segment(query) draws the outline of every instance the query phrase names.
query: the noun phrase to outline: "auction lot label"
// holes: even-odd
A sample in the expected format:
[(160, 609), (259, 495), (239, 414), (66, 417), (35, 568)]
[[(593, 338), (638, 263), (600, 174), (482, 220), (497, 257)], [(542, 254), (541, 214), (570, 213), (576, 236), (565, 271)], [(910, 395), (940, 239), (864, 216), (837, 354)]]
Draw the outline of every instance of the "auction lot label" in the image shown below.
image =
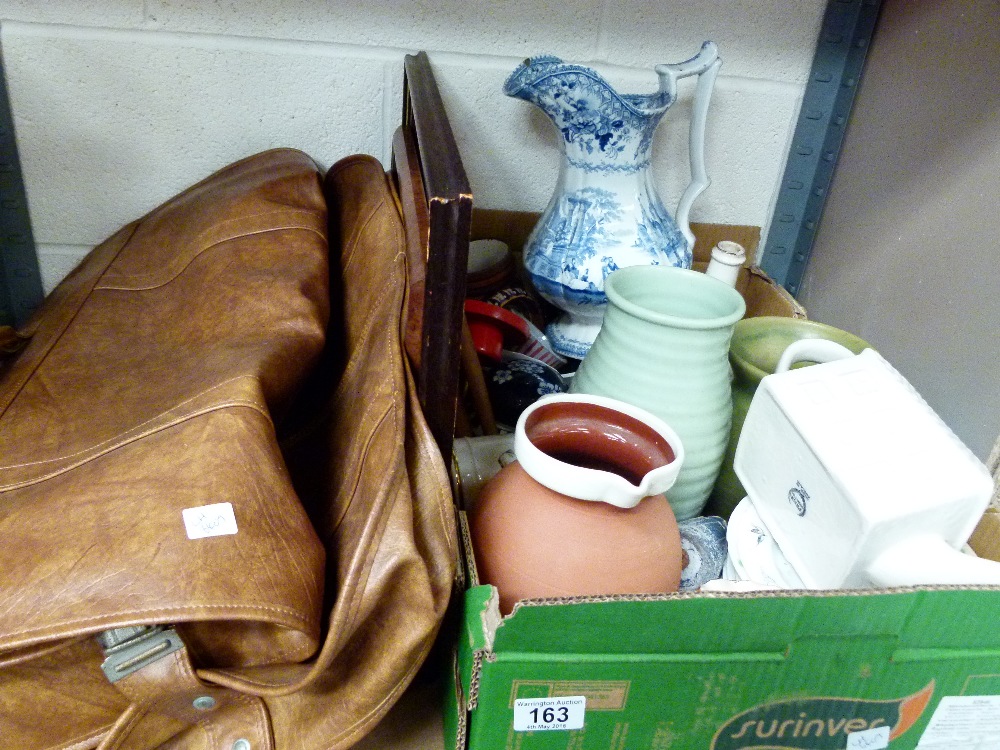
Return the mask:
[(574, 730), (583, 728), (586, 705), (586, 698), (582, 696), (572, 696), (568, 697), (537, 698), (517, 699), (514, 703), (514, 731), (534, 731)]

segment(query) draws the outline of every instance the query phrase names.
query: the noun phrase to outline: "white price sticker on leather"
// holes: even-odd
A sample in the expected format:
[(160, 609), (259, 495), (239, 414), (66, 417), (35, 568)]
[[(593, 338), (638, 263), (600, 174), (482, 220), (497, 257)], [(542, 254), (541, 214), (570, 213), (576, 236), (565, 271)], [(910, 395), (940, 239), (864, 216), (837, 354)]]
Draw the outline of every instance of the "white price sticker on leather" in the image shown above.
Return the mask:
[(545, 731), (574, 730), (583, 728), (586, 703), (586, 696), (519, 699), (514, 701), (514, 731), (522, 732), (529, 731)]
[(193, 540), (211, 537), (236, 534), (238, 529), (233, 508), (230, 502), (225, 502), (191, 508), (183, 509), (182, 516), (188, 538)]

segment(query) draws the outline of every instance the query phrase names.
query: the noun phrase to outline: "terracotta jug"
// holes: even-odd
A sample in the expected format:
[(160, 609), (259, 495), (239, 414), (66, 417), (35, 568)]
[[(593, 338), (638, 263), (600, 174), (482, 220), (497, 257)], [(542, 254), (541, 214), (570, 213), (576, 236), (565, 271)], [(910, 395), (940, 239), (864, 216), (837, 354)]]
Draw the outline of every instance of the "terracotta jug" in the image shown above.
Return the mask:
[(673, 511), (663, 494), (675, 481), (684, 457), (681, 441), (666, 423), (641, 409), (610, 398), (562, 394), (541, 399), (523, 412), (516, 426), (514, 451), (518, 460), (503, 468), (482, 490), (474, 507), (470, 509), (470, 527), (480, 581), (499, 588), (501, 614), (509, 614), (518, 600), (533, 598), (677, 591), (680, 581), (682, 554), (679, 531)]

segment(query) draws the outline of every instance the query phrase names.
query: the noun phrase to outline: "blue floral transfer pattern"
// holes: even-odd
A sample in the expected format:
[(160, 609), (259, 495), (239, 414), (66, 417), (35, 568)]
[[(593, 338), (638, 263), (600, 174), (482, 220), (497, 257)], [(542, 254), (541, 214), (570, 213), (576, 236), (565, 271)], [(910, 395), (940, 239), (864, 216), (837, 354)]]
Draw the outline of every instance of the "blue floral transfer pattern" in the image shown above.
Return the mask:
[(494, 373), (492, 378), (494, 383), (501, 385), (512, 381), (517, 373), (521, 373), (533, 376), (538, 379), (534, 384), (534, 394), (540, 397), (546, 395), (564, 392), (564, 388), (561, 383), (551, 382), (545, 379), (548, 375), (548, 370), (540, 363), (519, 359), (506, 362), (503, 368), (497, 369)]
[[(528, 243), (525, 256), (525, 267), (537, 291), (558, 307), (564, 307), (566, 303), (584, 306), (602, 306), (607, 302), (602, 287), (607, 276), (622, 265), (622, 258), (609, 251), (621, 243), (624, 212), (616, 193), (596, 187), (589, 187), (562, 194), (539, 222)], [(664, 263), (679, 266), (691, 265), (686, 240), (668, 213), (657, 201), (642, 201), (640, 220), (631, 227), (633, 235), (626, 245), (636, 253), (629, 266), (640, 262), (652, 265)]]
[(530, 59), (516, 69), (505, 82), (504, 93), (537, 104), (551, 119), (563, 136), (567, 158), (576, 166), (589, 171), (610, 171), (635, 172), (649, 163), (652, 138), (658, 123), (673, 101), (667, 92), (659, 92), (649, 95), (619, 95), (604, 78), (590, 68), (566, 63), (554, 56), (539, 56)]
[(526, 269), (539, 292), (548, 297), (571, 298), (576, 304), (603, 304), (603, 279), (617, 267), (612, 257), (602, 258), (600, 267), (592, 262), (602, 247), (615, 242), (608, 228), (621, 218), (622, 212), (614, 193), (594, 187), (561, 195), (557, 204), (547, 215), (547, 221), (539, 224), (529, 243), (534, 251), (527, 254)]

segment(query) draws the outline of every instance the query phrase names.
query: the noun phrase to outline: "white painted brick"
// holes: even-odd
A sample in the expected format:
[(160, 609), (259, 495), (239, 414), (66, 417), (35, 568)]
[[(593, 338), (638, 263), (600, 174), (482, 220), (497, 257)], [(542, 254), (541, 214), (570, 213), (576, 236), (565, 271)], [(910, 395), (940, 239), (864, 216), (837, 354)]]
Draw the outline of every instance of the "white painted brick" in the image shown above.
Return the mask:
[(240, 3), (154, 0), (149, 3), (149, 23), (157, 29), (329, 41), (351, 44), (495, 55), (529, 56), (546, 52), (581, 61), (598, 60), (640, 66), (680, 60), (695, 53), (705, 39), (715, 39), (731, 58), (730, 73), (802, 83), (808, 70), (826, 0), (805, 0), (793, 4), (783, 0), (699, 0), (695, 4), (687, 0), (580, 0), (558, 3), (519, 0), (504, 3), (456, 1), (399, 3), (392, 0), (371, 0), (366, 3), (317, 3), (312, 0), (286, 0), (279, 4), (262, 0)]
[[(784, 168), (787, 146), (802, 93), (798, 86), (720, 76), (717, 80), (709, 111), (706, 133), (706, 169), (713, 184), (696, 200), (691, 213), (692, 221), (744, 224), (766, 227), (769, 222), (772, 202)], [(669, 112), (661, 126), (654, 152), (654, 164), (662, 197), (668, 206), (675, 206), (689, 179), (687, 164), (688, 135), (691, 99), (689, 90)]]
[(235, 159), (275, 146), (299, 147), (324, 164), (356, 152), (382, 155), (384, 59), (351, 59), (320, 45), (239, 43), (174, 35), (80, 30), (8, 24), (3, 26), (3, 52), (35, 238), (41, 244), (92, 245), (185, 187)]
[(144, 22), (144, 0), (4, 0), (0, 8), (0, 19), (46, 23), (73, 24), (88, 26), (140, 27)]
[[(561, 147), (556, 130), (538, 108), (502, 94), (503, 81), (518, 62), (463, 63), (452, 58), (432, 57), (432, 63), (471, 183), (477, 206), (523, 210), (543, 210), (554, 188), (561, 159)], [(710, 108), (706, 139), (706, 164), (712, 184), (699, 198), (692, 209), (692, 221), (763, 225), (768, 221), (771, 200), (783, 167), (789, 131), (801, 94), (801, 88), (790, 84), (771, 83), (721, 76), (717, 81)], [(667, 208), (674, 209), (689, 179), (688, 138), (693, 80), (683, 80), (678, 102), (668, 111), (658, 129), (654, 143), (653, 168), (657, 186)], [(657, 79), (652, 70), (634, 71), (595, 66), (622, 93), (645, 93), (656, 89)]]
[(595, 54), (599, 37), (602, 0), (577, 0), (561, 3), (518, 0), (495, 2), (460, 0), (427, 0), (408, 2), (393, 0), (368, 0), (364, 2), (317, 2), (313, 0), (253, 0), (237, 3), (196, 0), (154, 0), (149, 3), (150, 22), (160, 29), (327, 41), (359, 45), (474, 53), (484, 55), (528, 55), (548, 51), (590, 58)]
[(383, 117), (383, 146), (382, 157), (384, 165), (388, 168), (391, 162), (392, 142), (395, 132), (401, 125), (402, 117), (404, 78), (404, 61), (402, 55), (397, 62), (389, 63), (384, 66)]
[(473, 59), (441, 61), (437, 55), (430, 59), (470, 181), (476, 206), (517, 210), (539, 210), (548, 200), (555, 182), (559, 148), (555, 130), (542, 113), (525, 102), (504, 96), (502, 90), (505, 79), (518, 63), (514, 60), (482, 62)]
[(46, 294), (52, 291), (59, 282), (82, 261), (92, 248), (88, 246), (71, 246), (38, 244), (36, 248), (43, 289)]
[[(534, 210), (543, 209), (554, 187), (560, 158), (558, 137), (547, 118), (529, 104), (502, 96), (502, 82), (522, 57), (547, 52), (597, 67), (622, 91), (641, 92), (655, 88), (654, 63), (678, 61), (695, 53), (704, 39), (715, 39), (725, 60), (710, 110), (707, 159), (712, 185), (694, 204), (692, 220), (767, 225), (826, 0), (787, 3), (782, 0), (577, 0), (560, 4), (521, 0), (506, 3), (373, 0), (367, 3), (302, 0), (227, 2), (220, 0), (53, 0), (8, 0), (0, 10), (3, 50), (36, 238), (44, 247), (92, 245), (178, 191), (234, 159), (278, 144), (301, 148), (326, 165), (352, 152), (372, 153), (387, 163), (392, 134), (400, 119), (403, 53), (420, 49), (429, 51), (479, 206)], [(653, 167), (664, 203), (674, 207), (687, 180), (687, 120), (690, 109), (688, 86), (657, 132)], [(47, 257), (47, 281), (59, 274), (67, 254), (52, 251)]]
[(786, 0), (699, 0), (695, 2), (664, 2), (660, 0), (615, 0), (613, 12), (608, 19), (602, 51), (608, 60), (642, 67), (680, 61), (696, 54), (706, 39), (718, 43), (726, 74), (797, 83), (805, 83), (810, 69), (818, 33), (827, 0), (801, 0), (791, 3)]

